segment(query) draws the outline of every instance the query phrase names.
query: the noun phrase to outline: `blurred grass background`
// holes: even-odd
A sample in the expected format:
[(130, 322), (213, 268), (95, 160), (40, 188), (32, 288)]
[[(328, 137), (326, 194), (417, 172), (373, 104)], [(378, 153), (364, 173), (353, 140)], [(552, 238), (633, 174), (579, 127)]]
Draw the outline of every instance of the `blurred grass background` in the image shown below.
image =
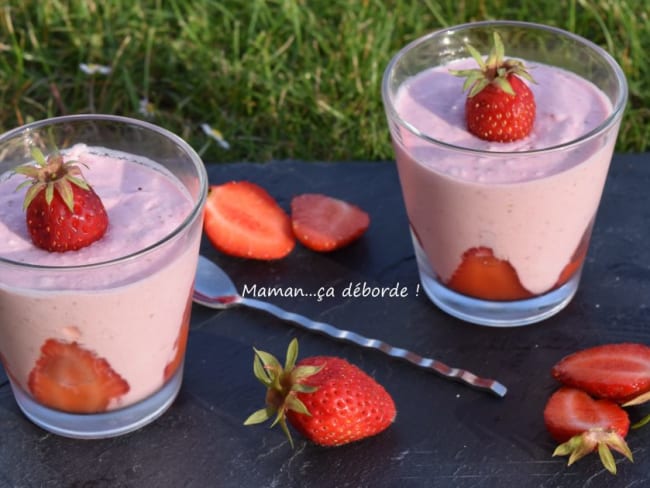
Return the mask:
[[(608, 50), (623, 67), (630, 85), (630, 98), (617, 148), (620, 152), (641, 152), (650, 150), (650, 8), (647, 0), (220, 0), (0, 0), (0, 132), (27, 122), (57, 115), (90, 112), (117, 114), (148, 119), (182, 136), (208, 161), (265, 161), (275, 159), (330, 160), (393, 160), (380, 94), (381, 75), (390, 58), (403, 44), (440, 27), (486, 19), (517, 19), (554, 25), (588, 38)], [(220, 131), (231, 147), (227, 150), (200, 130), (203, 122)], [(88, 74), (80, 69), (82, 63), (111, 67), (108, 74)]]

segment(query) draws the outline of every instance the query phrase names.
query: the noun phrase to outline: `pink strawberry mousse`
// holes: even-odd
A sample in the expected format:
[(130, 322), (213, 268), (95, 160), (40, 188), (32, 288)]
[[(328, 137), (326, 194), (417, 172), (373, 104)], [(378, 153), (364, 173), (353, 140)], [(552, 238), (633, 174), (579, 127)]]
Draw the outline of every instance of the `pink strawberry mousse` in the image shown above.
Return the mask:
[[(400, 137), (394, 137), (397, 162), (410, 224), (434, 271), (444, 284), (450, 279), (467, 250), (477, 247), (489, 247), (497, 258), (508, 261), (515, 269), (523, 286), (533, 294), (542, 294), (555, 287), (563, 270), (571, 260), (583, 237), (588, 238), (602, 192), (615, 143), (616, 130), (605, 137), (595, 137), (581, 148), (549, 149), (585, 137), (603, 123), (612, 112), (611, 102), (595, 85), (571, 72), (537, 63), (527, 63), (537, 83), (529, 85), (537, 102), (537, 114), (533, 131), (527, 138), (511, 143), (492, 143), (479, 139), (467, 131), (464, 116), (465, 93), (462, 88), (463, 79), (451, 75), (448, 70), (475, 67), (473, 59), (462, 59), (442, 67), (433, 68), (410, 79), (400, 87), (395, 102), (397, 112), (411, 129), (399, 128)], [(444, 144), (471, 149), (451, 151)], [(423, 144), (423, 136), (442, 143)]]
[[(0, 176), (0, 255), (3, 259), (35, 266), (30, 268), (1, 263), (0, 286), (0, 352), (12, 381), (29, 394), (28, 378), (38, 359), (42, 345), (49, 339), (78, 343), (106, 361), (129, 384), (129, 391), (111, 403), (110, 409), (122, 407), (140, 401), (160, 389), (167, 378), (164, 369), (174, 360), (196, 267), (200, 234), (200, 229), (172, 236), (164, 244), (135, 258), (107, 266), (92, 266), (143, 251), (171, 235), (190, 215), (193, 203), (183, 186), (162, 167), (148, 160), (135, 160), (131, 155), (78, 144), (63, 154), (65, 158), (79, 161), (85, 177), (103, 201), (109, 217), (109, 227), (103, 238), (82, 250), (63, 253), (51, 253), (37, 248), (32, 244), (27, 231), (22, 206), (24, 191), (15, 191), (24, 177), (8, 173)], [(74, 270), (39, 269), (38, 266), (56, 267), (83, 266)]]

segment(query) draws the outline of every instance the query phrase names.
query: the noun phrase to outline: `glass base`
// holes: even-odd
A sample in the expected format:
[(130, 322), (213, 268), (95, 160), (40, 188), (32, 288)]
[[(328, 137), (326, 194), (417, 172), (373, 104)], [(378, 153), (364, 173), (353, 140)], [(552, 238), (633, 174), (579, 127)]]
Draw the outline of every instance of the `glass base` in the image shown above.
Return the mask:
[(414, 235), (413, 238), (414, 247), (422, 286), (430, 299), (442, 310), (455, 317), (474, 324), (495, 327), (511, 327), (529, 325), (537, 323), (558, 313), (570, 302), (577, 290), (580, 279), (581, 269), (576, 272), (565, 284), (558, 288), (545, 294), (533, 298), (513, 301), (490, 301), (473, 298), (453, 291), (441, 284), (436, 278), (427, 258)]
[(12, 388), (16, 400), (23, 413), (34, 423), (40, 427), (52, 433), (66, 437), (81, 439), (99, 439), (119, 436), (136, 430), (152, 422), (162, 415), (171, 405), (175, 399), (181, 387), (183, 375), (183, 367), (179, 367), (177, 371), (161, 389), (145, 400), (124, 408), (96, 414), (71, 414), (48, 408), (37, 403), (19, 387), (12, 384)]

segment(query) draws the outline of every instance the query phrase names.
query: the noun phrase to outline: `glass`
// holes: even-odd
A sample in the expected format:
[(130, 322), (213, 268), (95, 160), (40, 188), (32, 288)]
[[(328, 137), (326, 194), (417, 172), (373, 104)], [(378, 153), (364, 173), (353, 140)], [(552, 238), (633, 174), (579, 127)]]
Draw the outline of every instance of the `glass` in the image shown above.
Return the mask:
[[(0, 231), (10, 235), (7, 242), (24, 233), (27, 254), (15, 254), (7, 243), (0, 250), (0, 355), (20, 409), (36, 424), (53, 433), (74, 438), (102, 438), (120, 435), (144, 426), (163, 414), (175, 399), (182, 383), (184, 355), (189, 327), (192, 289), (198, 258), (203, 212), (208, 186), (204, 164), (192, 148), (176, 135), (146, 122), (116, 116), (82, 115), (49, 119), (20, 127), (0, 136), (0, 196), (4, 199), (19, 198), (18, 204), (0, 203)], [(14, 167), (34, 161), (30, 151), (36, 146), (46, 155), (58, 150), (68, 158), (79, 159), (81, 170), (103, 200), (109, 217), (109, 227), (105, 237), (78, 251), (50, 254), (31, 245), (21, 209), (22, 197), (12, 196), (17, 176), (11, 171)], [(177, 201), (177, 212), (170, 208), (156, 213), (144, 203), (157, 196)], [(95, 167), (84, 162), (89, 157), (106, 161), (100, 182), (90, 179)], [(133, 234), (133, 245), (125, 247)], [(131, 202), (129, 208), (118, 202)]]
[[(382, 86), (382, 96), (395, 153), (398, 171), (422, 286), (431, 300), (446, 312), (465, 321), (488, 326), (519, 326), (538, 322), (561, 311), (576, 293), (592, 230), (628, 94), (624, 74), (612, 57), (598, 46), (578, 36), (556, 28), (524, 22), (488, 21), (461, 25), (431, 33), (410, 43), (396, 54), (385, 70)], [(569, 77), (579, 89), (585, 83), (606, 109), (600, 120), (576, 135), (546, 142), (537, 147), (524, 140), (520, 143), (495, 143), (467, 142), (464, 114), (463, 80), (448, 73), (448, 65), (469, 57), (466, 42), (486, 56), (496, 30), (504, 41), (506, 57), (524, 59), (533, 77), (546, 79), (545, 65), (550, 71), (578, 75)], [(562, 112), (551, 113), (546, 99), (538, 99), (535, 126), (548, 127), (549, 135), (566, 133)], [(580, 89), (567, 96), (563, 110), (580, 107)], [(558, 101), (565, 82), (557, 83), (551, 96)], [(459, 86), (450, 93), (445, 87), (449, 79)]]

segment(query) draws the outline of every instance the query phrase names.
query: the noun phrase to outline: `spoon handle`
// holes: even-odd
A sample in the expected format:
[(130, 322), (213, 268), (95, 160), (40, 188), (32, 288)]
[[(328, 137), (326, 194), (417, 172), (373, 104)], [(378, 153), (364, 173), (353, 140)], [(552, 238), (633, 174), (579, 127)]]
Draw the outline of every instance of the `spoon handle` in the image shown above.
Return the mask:
[(298, 314), (286, 311), (270, 303), (246, 297), (241, 297), (238, 304), (265, 311), (279, 318), (296, 324), (310, 331), (317, 332), (344, 342), (348, 342), (366, 348), (378, 350), (391, 357), (404, 360), (426, 370), (431, 370), (443, 376), (466, 384), (474, 388), (490, 392), (500, 397), (504, 397), (507, 392), (507, 388), (496, 380), (481, 378), (466, 370), (450, 367), (435, 359), (423, 357), (408, 350), (392, 346), (380, 340), (368, 338), (351, 331), (342, 330), (325, 323), (311, 320)]

